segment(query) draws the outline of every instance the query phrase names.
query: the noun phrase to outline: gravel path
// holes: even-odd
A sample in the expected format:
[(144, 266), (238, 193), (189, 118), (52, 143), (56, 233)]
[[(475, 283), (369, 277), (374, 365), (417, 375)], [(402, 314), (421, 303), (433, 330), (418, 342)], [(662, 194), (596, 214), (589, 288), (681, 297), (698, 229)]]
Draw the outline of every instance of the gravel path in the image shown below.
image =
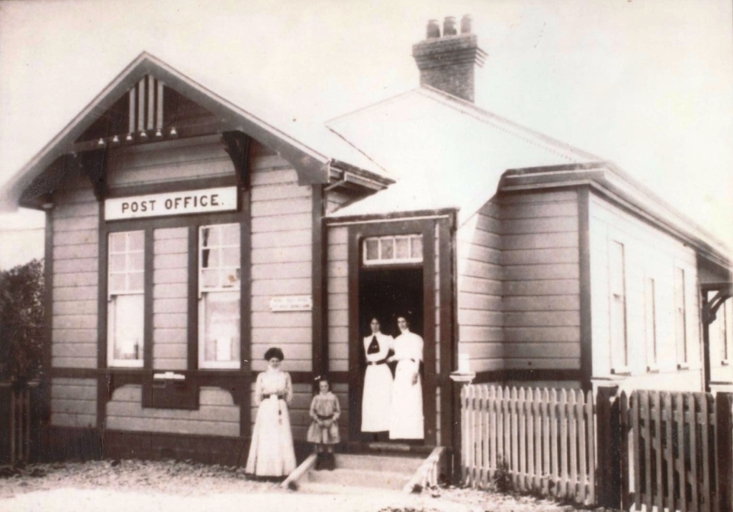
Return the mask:
[(526, 497), (516, 497), (467, 489), (444, 489), (428, 490), (419, 495), (409, 495), (388, 491), (378, 492), (357, 489), (347, 494), (308, 494), (282, 490), (277, 483), (247, 480), (242, 470), (183, 462), (111, 461), (97, 461), (82, 463), (37, 464), (15, 473), (7, 468), (0, 468), (0, 510), (10, 512), (42, 511), (47, 512), (88, 511), (123, 512), (195, 511), (214, 510), (221, 512), (265, 511), (310, 512), (342, 511), (363, 512), (444, 512), (512, 511), (523, 512), (542, 510), (557, 512), (577, 509)]

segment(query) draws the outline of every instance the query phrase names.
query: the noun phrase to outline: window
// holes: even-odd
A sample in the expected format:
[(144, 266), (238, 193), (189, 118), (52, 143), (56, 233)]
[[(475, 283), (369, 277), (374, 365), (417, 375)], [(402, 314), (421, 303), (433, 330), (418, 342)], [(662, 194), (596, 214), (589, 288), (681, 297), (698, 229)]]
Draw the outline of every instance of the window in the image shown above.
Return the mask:
[(144, 286), (145, 262), (144, 232), (140, 231), (109, 233), (108, 268), (108, 364), (112, 366), (143, 367), (144, 323)]
[(723, 303), (719, 308), (717, 314), (717, 320), (719, 328), (719, 335), (721, 350), (721, 365), (729, 365), (729, 357), (728, 310), (727, 303)]
[(609, 276), (610, 308), (610, 333), (612, 360), (612, 373), (623, 374), (628, 372), (628, 353), (626, 323), (626, 300), (624, 244), (612, 240), (609, 250)]
[(644, 304), (645, 308), (645, 334), (647, 350), (647, 371), (658, 371), (657, 323), (656, 318), (656, 284), (654, 278), (646, 278), (645, 289), (645, 300)]
[(423, 254), (422, 235), (405, 235), (399, 236), (372, 237), (364, 239), (363, 246), (363, 259), (364, 265), (385, 265), (399, 263), (419, 263), (423, 261)]
[(199, 364), (200, 368), (240, 368), (240, 305), (241, 287), (240, 264), (240, 224), (225, 224), (221, 225), (204, 226), (199, 228)]
[(675, 329), (678, 351), (678, 369), (688, 368), (688, 342), (686, 329), (687, 325), (686, 320), (685, 273), (684, 269), (678, 268), (675, 271), (674, 285), (675, 305)]

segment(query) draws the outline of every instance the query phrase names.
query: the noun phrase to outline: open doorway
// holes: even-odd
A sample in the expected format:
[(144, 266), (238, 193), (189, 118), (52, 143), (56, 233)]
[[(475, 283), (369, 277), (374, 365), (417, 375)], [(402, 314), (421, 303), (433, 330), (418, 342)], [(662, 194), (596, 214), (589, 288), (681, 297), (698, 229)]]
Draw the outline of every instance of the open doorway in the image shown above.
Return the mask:
[[(370, 320), (376, 316), (380, 321), (382, 333), (395, 337), (400, 334), (397, 324), (397, 316), (406, 316), (410, 322), (410, 330), (424, 338), (424, 322), (423, 271), (422, 266), (408, 266), (410, 267), (372, 268), (362, 268), (359, 272), (359, 338), (352, 341), (351, 350), (355, 350), (359, 355), (359, 371), (358, 388), (353, 396), (357, 397), (357, 403), (352, 403), (350, 416), (352, 423), (352, 432), (358, 432), (361, 440), (367, 442), (374, 440), (374, 434), (361, 432), (361, 399), (363, 391), (363, 379), (367, 366), (362, 339), (370, 334)], [(379, 441), (388, 440), (384, 435), (380, 435)], [(394, 375), (395, 365), (391, 363), (390, 369)]]

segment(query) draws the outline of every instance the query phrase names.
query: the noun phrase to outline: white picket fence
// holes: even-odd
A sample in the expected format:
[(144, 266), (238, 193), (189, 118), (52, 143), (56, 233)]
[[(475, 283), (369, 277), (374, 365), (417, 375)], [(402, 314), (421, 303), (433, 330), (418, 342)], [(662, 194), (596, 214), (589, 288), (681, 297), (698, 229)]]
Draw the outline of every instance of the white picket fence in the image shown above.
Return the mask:
[(595, 504), (595, 459), (596, 455), (593, 395), (589, 391), (586, 396), (581, 390), (516, 388), (505, 388), (482, 385), (472, 385), (463, 387), (461, 394), (462, 414), (462, 472), (464, 483), (475, 487), (508, 486), (515, 490), (575, 501), (580, 504)]

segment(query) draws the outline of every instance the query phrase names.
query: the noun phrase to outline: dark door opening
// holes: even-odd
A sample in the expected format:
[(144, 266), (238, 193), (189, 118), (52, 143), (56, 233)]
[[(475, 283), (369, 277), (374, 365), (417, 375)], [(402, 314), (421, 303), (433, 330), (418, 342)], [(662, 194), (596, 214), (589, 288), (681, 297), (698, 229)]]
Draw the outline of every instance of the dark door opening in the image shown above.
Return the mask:
[[(370, 319), (375, 316), (380, 320), (382, 333), (395, 337), (399, 335), (397, 324), (397, 316), (406, 316), (410, 322), (410, 330), (424, 338), (424, 322), (423, 271), (422, 267), (408, 267), (396, 268), (362, 268), (359, 273), (359, 338), (352, 341), (351, 350), (356, 350), (359, 355), (359, 367), (360, 377), (355, 395), (358, 403), (352, 403), (350, 409), (351, 432), (358, 432), (362, 441), (373, 441), (373, 434), (361, 434), (361, 401), (366, 363), (362, 338), (370, 334)], [(428, 394), (424, 388), (424, 402)], [(391, 369), (394, 373), (394, 364)]]

